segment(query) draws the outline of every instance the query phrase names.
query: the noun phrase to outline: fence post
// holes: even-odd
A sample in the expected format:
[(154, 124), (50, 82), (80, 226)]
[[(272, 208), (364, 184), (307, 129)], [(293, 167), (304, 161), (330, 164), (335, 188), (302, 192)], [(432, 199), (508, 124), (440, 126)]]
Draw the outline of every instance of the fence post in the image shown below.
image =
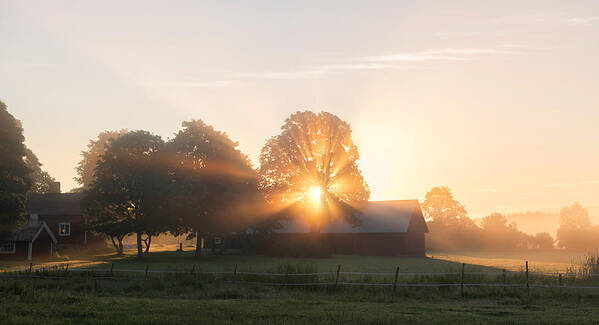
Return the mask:
[(146, 264), (145, 274), (145, 278), (147, 281), (148, 275), (149, 264)]
[(341, 266), (339, 263), (337, 269), (336, 274), (335, 287), (335, 291), (336, 290), (338, 286), (339, 277), (340, 273)]
[(558, 274), (559, 280), (560, 293), (561, 295), (563, 290), (562, 286), (563, 288), (562, 274), (560, 273)]
[(67, 273), (69, 268), (69, 264), (67, 262), (64, 274), (65, 277), (67, 277)]
[(32, 263), (30, 263), (29, 268), (29, 272), (28, 270), (29, 276), (30, 277), (31, 277), (32, 269)]
[(394, 281), (393, 290), (394, 294), (396, 293), (398, 280), (399, 266), (396, 269), (395, 273), (395, 277)]
[(238, 265), (239, 264), (235, 264), (235, 267), (233, 277), (233, 283), (236, 284), (237, 273)]
[(461, 296), (464, 297), (464, 279), (465, 263), (462, 263), (461, 276), (461, 282), (460, 286), (461, 290)]
[(502, 273), (503, 281), (503, 289), (505, 293), (507, 289), (506, 284), (506, 271), (504, 268), (502, 271), (503, 275)]
[(530, 293), (529, 278), (529, 268), (528, 261), (526, 261), (526, 281), (527, 293), (528, 297), (530, 297)]

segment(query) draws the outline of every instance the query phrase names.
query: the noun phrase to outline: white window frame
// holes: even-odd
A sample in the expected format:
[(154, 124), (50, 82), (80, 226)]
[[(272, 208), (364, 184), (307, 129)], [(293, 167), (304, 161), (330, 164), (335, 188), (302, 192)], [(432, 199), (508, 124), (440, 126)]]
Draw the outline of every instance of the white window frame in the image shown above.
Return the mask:
[[(58, 224), (58, 235), (63, 237), (70, 236), (71, 234), (71, 223), (69, 222), (62, 222)], [(63, 233), (62, 234), (61, 229), (63, 226), (67, 226), (68, 228), (68, 232)]]
[[(0, 254), (15, 254), (16, 252), (16, 242), (7, 242), (9, 243), (4, 243), (0, 245)], [(5, 250), (3, 249), (5, 245), (11, 245), (12, 243), (12, 250)]]

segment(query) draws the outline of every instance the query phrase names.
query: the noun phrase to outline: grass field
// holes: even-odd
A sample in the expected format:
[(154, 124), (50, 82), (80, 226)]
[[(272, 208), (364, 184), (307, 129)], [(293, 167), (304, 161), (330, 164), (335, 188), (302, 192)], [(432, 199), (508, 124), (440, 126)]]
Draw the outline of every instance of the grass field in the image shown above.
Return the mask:
[(498, 268), (503, 268), (516, 271), (524, 267), (525, 261), (529, 261), (532, 271), (549, 272), (563, 272), (574, 265), (580, 264), (588, 253), (567, 251), (555, 249), (550, 250), (531, 250), (503, 252), (499, 251), (495, 252), (491, 251), (481, 252), (454, 252), (450, 253), (434, 252), (428, 253), (436, 259), (462, 263), (475, 264)]
[[(360, 256), (336, 255), (329, 258), (291, 258), (236, 254), (213, 255), (209, 251), (205, 251), (200, 259), (195, 259), (193, 251), (177, 252), (173, 250), (158, 250), (141, 259), (137, 258), (133, 250), (128, 250), (124, 256), (117, 256), (110, 253), (91, 256), (83, 255), (71, 255), (63, 259), (59, 259), (34, 263), (36, 267), (69, 264), (71, 268), (84, 267), (106, 267), (112, 263), (117, 270), (118, 268), (144, 270), (147, 264), (153, 270), (190, 270), (195, 266), (204, 271), (232, 271), (237, 264), (239, 270), (254, 271), (272, 271), (283, 265), (292, 264), (311, 265), (320, 272), (335, 271), (340, 264), (344, 271), (363, 272), (394, 272), (398, 266), (401, 272), (424, 272), (455, 271), (461, 267), (461, 262), (435, 258), (409, 258), (378, 256)], [(28, 268), (30, 262), (23, 261), (19, 262), (0, 262), (0, 267), (7, 269)], [(489, 270), (492, 268), (481, 265), (471, 265), (472, 270)]]
[[(457, 287), (437, 288), (419, 288), (401, 287), (395, 294), (390, 287), (360, 287), (342, 286), (334, 291), (330, 287), (310, 288), (285, 288), (227, 283), (215, 277), (197, 278), (188, 273), (181, 275), (154, 275), (145, 281), (143, 274), (130, 277), (99, 280), (76, 274), (57, 279), (17, 278), (0, 278), (0, 324), (153, 324), (194, 323), (223, 324), (233, 323), (254, 324), (369, 324), (423, 323), (432, 324), (556, 324), (596, 324), (599, 316), (599, 290), (583, 291), (579, 290), (535, 289), (529, 297), (524, 288), (466, 288), (464, 298)], [(393, 272), (399, 265), (401, 272), (454, 272), (460, 270), (462, 262), (469, 263), (466, 267), (469, 271), (496, 271), (500, 268), (511, 268), (501, 262), (512, 261), (514, 270), (526, 259), (532, 260), (532, 267), (542, 256), (524, 256), (521, 261), (516, 254), (502, 253), (483, 255), (475, 253), (449, 254), (431, 254), (434, 258), (417, 258), (338, 256), (321, 259), (299, 258), (280, 258), (236, 254), (214, 255), (207, 253), (199, 259), (194, 259), (192, 251), (182, 252), (168, 251), (169, 247), (163, 247), (141, 259), (136, 258), (132, 250), (124, 256), (105, 254), (86, 256), (73, 254), (61, 260), (36, 264), (34, 268), (69, 263), (71, 268), (85, 267), (104, 268), (114, 265), (115, 270), (119, 269), (188, 271), (196, 267), (203, 271), (232, 271), (236, 264), (240, 271), (277, 272), (284, 265), (321, 272), (334, 272), (339, 264), (345, 272)], [(27, 268), (29, 263), (1, 262), (0, 267), (11, 270)], [(385, 279), (392, 282), (392, 276)]]

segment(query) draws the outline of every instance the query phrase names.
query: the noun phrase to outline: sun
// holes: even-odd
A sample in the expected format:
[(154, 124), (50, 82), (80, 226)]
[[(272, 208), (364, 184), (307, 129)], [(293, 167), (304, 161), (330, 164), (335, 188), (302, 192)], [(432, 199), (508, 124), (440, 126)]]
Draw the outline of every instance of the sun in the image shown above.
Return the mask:
[(320, 187), (312, 187), (309, 191), (309, 197), (314, 201), (320, 201), (322, 192)]

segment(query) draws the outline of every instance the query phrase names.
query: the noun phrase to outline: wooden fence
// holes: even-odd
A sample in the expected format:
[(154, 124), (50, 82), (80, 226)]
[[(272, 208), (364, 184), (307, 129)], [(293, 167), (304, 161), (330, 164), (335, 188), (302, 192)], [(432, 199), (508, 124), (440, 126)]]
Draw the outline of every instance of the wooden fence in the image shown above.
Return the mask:
[[(336, 289), (342, 286), (390, 287), (394, 293), (400, 288), (423, 287), (435, 288), (450, 287), (459, 288), (460, 293), (463, 297), (465, 288), (472, 287), (489, 287), (506, 289), (511, 288), (525, 288), (529, 296), (532, 288), (581, 289), (599, 289), (599, 283), (594, 284), (594, 280), (599, 274), (551, 273), (539, 272), (530, 272), (528, 262), (526, 262), (522, 271), (510, 271), (504, 269), (500, 271), (466, 271), (466, 264), (462, 264), (460, 270), (447, 272), (400, 272), (400, 267), (396, 267), (394, 272), (348, 272), (343, 270), (341, 265), (337, 265), (336, 269), (329, 272), (295, 273), (281, 273), (240, 271), (237, 264), (233, 271), (201, 271), (196, 263), (187, 271), (155, 270), (150, 269), (150, 264), (146, 264), (145, 269), (116, 269), (114, 263), (107, 268), (70, 268), (68, 263), (53, 267), (35, 267), (31, 263), (28, 268), (22, 268), (18, 270), (10, 269), (3, 269), (0, 273), (0, 279), (20, 278), (65, 280), (75, 276), (104, 280), (150, 280), (158, 277), (163, 278), (167, 276), (190, 276), (201, 281), (203, 276), (209, 276), (211, 280), (219, 280), (223, 282), (238, 285), (258, 285), (288, 287), (310, 287), (326, 286)], [(362, 277), (362, 281), (348, 281), (357, 277)], [(297, 281), (301, 278), (309, 279), (307, 281)], [(409, 280), (401, 281), (407, 277)]]

